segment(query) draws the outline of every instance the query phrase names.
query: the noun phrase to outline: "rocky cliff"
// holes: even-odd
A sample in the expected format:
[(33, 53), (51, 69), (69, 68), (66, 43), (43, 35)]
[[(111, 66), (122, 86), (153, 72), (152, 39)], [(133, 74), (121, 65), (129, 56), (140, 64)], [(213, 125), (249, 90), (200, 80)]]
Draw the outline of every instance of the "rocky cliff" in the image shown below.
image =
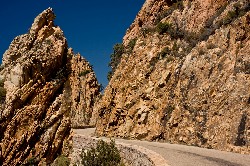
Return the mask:
[(69, 78), (70, 83), (72, 92), (71, 99), (72, 102), (71, 107), (71, 126), (74, 128), (80, 128), (86, 126), (94, 126), (96, 122), (96, 116), (94, 116), (95, 112), (94, 111), (94, 106), (97, 102), (101, 96), (100, 95), (100, 88), (101, 88), (97, 81), (95, 74), (93, 71), (92, 66), (83, 58), (78, 54), (72, 58), (71, 67), (72, 71)]
[(92, 106), (98, 98), (99, 92), (99, 86), (92, 68), (86, 60), (79, 55), (74, 55), (72, 49), (68, 48), (67, 42), (62, 30), (57, 26), (53, 25), (55, 16), (51, 8), (49, 8), (37, 16), (28, 33), (17, 37), (13, 40), (9, 48), (4, 55), (0, 74), (1, 86), (0, 134), (0, 165), (7, 166), (25, 164), (23, 165), (50, 163), (61, 153), (68, 154), (70, 147), (70, 135), (72, 126), (80, 126), (89, 124), (92, 113)]
[(174, 143), (178, 143), (243, 153), (250, 153), (250, 74), (250, 4), (248, 0), (219, 0), (215, 1), (209, 0), (147, 0), (133, 23), (127, 31), (123, 41), (125, 50), (120, 62), (113, 75), (99, 105), (96, 107), (99, 116), (96, 133), (100, 135), (151, 140), (160, 140)]

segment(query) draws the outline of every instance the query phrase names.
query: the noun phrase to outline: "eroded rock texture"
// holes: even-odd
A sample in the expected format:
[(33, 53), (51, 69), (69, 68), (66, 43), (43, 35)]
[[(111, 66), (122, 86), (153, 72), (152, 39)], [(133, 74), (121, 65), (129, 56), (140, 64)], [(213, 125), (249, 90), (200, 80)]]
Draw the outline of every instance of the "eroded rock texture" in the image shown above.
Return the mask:
[(90, 64), (83, 58), (82, 58), (79, 54), (72, 58), (71, 69), (72, 67), (72, 72), (69, 78), (70, 83), (71, 81), (71, 86), (72, 92), (71, 99), (72, 103), (71, 108), (71, 122), (72, 122), (71, 126), (74, 128), (80, 128), (86, 126), (94, 126), (96, 122), (96, 116), (94, 116), (95, 113), (93, 109), (95, 104), (96, 104), (100, 97), (100, 86), (97, 81), (96, 77)]
[[(25, 165), (42, 163), (47, 164), (51, 163), (56, 157), (62, 153), (67, 155), (70, 143), (71, 123), (76, 126), (81, 125), (88, 124), (92, 115), (91, 108), (99, 93), (99, 87), (92, 69), (88, 62), (79, 55), (73, 55), (72, 49), (68, 49), (68, 46), (62, 30), (57, 26), (55, 26), (53, 21), (55, 17), (51, 7), (38, 15), (28, 33), (15, 38), (6, 52), (3, 57), (3, 68), (1, 72), (1, 79), (7, 92), (5, 100), (1, 100), (0, 121), (0, 165), (6, 166), (23, 164)], [(79, 116), (85, 117), (84, 119), (77, 117)]]
[[(179, 143), (242, 153), (250, 153), (250, 50), (250, 22), (249, 1), (245, 0), (232, 1), (222, 0), (215, 1), (209, 0), (185, 0), (181, 1), (147, 0), (131, 26), (127, 31), (123, 43), (127, 50), (123, 55), (121, 61), (104, 93), (102, 100), (96, 108), (99, 112), (96, 133), (102, 135), (152, 140), (164, 140), (174, 143)], [(136, 40), (135, 46), (131, 48)]]

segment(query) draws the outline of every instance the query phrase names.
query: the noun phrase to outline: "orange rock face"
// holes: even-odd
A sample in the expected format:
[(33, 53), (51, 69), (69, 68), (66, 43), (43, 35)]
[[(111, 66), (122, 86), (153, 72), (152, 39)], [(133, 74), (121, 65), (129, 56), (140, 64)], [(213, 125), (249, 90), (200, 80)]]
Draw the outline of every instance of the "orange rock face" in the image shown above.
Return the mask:
[(50, 164), (60, 153), (68, 154), (69, 150), (71, 129), (72, 125), (79, 126), (88, 125), (92, 114), (92, 106), (99, 94), (99, 86), (92, 69), (88, 62), (79, 55), (73, 55), (72, 49), (68, 48), (66, 40), (61, 29), (53, 24), (55, 16), (51, 8), (49, 8), (38, 15), (28, 33), (15, 38), (6, 52), (3, 57), (3, 69), (0, 74), (0, 78), (4, 84), (7, 93), (4, 101), (1, 101), (0, 120), (0, 165), (7, 166), (11, 165), (32, 164)]
[(249, 69), (250, 59), (250, 30), (249, 26), (250, 14), (249, 1), (241, 0), (235, 2), (222, 0), (218, 1), (205, 0), (180, 1), (171, 5), (165, 1), (147, 0), (131, 26), (124, 37), (123, 45), (128, 48), (130, 41), (135, 39), (136, 43), (132, 52), (128, 51), (124, 53), (120, 63), (106, 89), (101, 101), (96, 108), (99, 113), (99, 119), (97, 123), (97, 134), (101, 135), (123, 137), (151, 140), (161, 140), (175, 143), (179, 143), (242, 153), (250, 153), (250, 140), (249, 130), (250, 124), (250, 94), (250, 73)]

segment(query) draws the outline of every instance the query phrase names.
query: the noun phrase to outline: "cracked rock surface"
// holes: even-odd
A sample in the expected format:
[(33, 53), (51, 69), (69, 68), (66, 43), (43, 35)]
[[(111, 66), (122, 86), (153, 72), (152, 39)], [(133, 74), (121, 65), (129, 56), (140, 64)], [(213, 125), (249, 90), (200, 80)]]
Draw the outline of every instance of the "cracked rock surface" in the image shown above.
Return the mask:
[(69, 146), (71, 143), (71, 127), (76, 127), (85, 125), (89, 125), (93, 112), (92, 108), (99, 95), (99, 86), (92, 68), (86, 60), (79, 55), (74, 55), (72, 49), (68, 47), (66, 39), (60, 27), (54, 25), (55, 14), (50, 7), (36, 17), (28, 33), (17, 37), (13, 40), (3, 57), (2, 69), (0, 73), (0, 78), (4, 85), (6, 92), (5, 99), (1, 101), (0, 120), (0, 165), (7, 166), (11, 165), (52, 163), (55, 158), (61, 154), (69, 154)]
[[(95, 108), (98, 112), (97, 135), (150, 140), (157, 140), (203, 147), (249, 154), (250, 150), (250, 54), (250, 6), (249, 1), (243, 0), (234, 1), (220, 0), (216, 1), (208, 0), (184, 0), (179, 2), (167, 0), (147, 0), (123, 38), (123, 45), (129, 51), (125, 51), (100, 102)], [(135, 44), (131, 49), (131, 43)]]

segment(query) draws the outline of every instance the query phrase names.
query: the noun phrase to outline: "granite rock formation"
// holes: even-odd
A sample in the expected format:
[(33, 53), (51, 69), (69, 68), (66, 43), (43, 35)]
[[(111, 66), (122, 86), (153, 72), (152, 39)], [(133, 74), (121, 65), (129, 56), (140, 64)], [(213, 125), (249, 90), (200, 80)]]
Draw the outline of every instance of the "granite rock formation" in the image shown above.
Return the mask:
[(95, 112), (94, 111), (94, 106), (97, 102), (101, 96), (100, 95), (101, 86), (98, 83), (94, 72), (93, 71), (92, 66), (82, 57), (78, 54), (72, 58), (71, 68), (72, 70), (71, 74), (69, 78), (70, 83), (72, 91), (71, 99), (72, 103), (71, 108), (71, 126), (74, 128), (80, 128), (86, 126), (94, 126), (96, 122), (96, 116), (94, 116)]
[(210, 0), (180, 0), (176, 1), (168, 0), (147, 0), (133, 23), (127, 31), (123, 41), (125, 51), (117, 68), (105, 91), (100, 103), (95, 108), (98, 112), (98, 117), (96, 134), (106, 136), (112, 136), (128, 138), (152, 140), (160, 140), (170, 142), (244, 153), (250, 153), (250, 39), (250, 4), (248, 0), (239, 0), (235, 1), (221, 0), (214, 1)]
[(66, 155), (69, 153), (71, 138), (71, 129), (72, 125), (76, 126), (88, 125), (92, 114), (92, 106), (98, 98), (99, 92), (99, 86), (92, 68), (86, 60), (79, 55), (74, 55), (72, 49), (68, 48), (67, 42), (62, 30), (54, 24), (55, 15), (50, 7), (36, 17), (28, 33), (17, 37), (13, 40), (3, 57), (3, 63), (1, 68), (0, 77), (2, 86), (1, 87), (0, 134), (0, 165), (7, 166), (14, 165), (47, 164), (52, 163), (55, 158), (62, 153)]

